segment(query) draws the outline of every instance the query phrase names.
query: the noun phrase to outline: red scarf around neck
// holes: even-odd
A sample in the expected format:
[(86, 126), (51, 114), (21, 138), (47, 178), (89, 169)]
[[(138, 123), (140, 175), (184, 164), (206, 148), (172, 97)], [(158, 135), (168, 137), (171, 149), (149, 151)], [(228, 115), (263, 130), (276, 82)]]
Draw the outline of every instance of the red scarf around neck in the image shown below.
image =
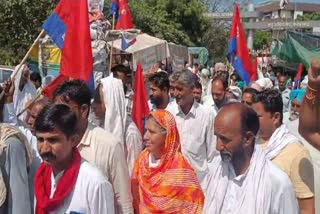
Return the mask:
[(74, 149), (73, 157), (69, 166), (65, 169), (62, 177), (59, 181), (56, 189), (52, 198), (50, 198), (51, 188), (51, 178), (52, 170), (51, 166), (46, 165), (42, 163), (36, 173), (35, 176), (34, 190), (36, 198), (36, 210), (35, 214), (46, 214), (60, 207), (65, 198), (67, 197), (73, 188), (77, 180), (78, 175), (81, 163), (81, 157), (78, 149)]

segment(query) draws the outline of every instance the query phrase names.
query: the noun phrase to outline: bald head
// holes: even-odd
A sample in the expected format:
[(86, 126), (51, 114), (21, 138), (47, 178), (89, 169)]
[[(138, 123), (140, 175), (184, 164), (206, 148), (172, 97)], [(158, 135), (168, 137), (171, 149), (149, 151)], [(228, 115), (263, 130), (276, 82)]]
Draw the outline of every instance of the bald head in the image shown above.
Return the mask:
[(34, 135), (35, 129), (34, 130), (35, 120), (42, 109), (48, 104), (49, 104), (49, 100), (46, 98), (39, 98), (41, 99), (37, 99), (32, 106), (29, 112), (29, 116), (27, 120), (27, 123), (28, 127)]
[(233, 103), (223, 106), (222, 108), (218, 113), (216, 117), (216, 122), (214, 123), (220, 122), (225, 126), (229, 128), (234, 127), (234, 131), (238, 131), (242, 133), (243, 134), (247, 132), (251, 132), (255, 135), (256, 135), (259, 129), (259, 120), (257, 115), (255, 111), (245, 105), (241, 103)]

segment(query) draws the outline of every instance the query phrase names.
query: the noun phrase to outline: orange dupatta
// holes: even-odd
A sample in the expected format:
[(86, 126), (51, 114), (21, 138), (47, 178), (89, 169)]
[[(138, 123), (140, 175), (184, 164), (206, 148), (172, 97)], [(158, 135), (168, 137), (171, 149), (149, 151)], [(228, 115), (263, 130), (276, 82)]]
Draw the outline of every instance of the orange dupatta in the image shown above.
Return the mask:
[(151, 113), (153, 117), (167, 132), (165, 143), (165, 154), (161, 157), (160, 164), (154, 168), (149, 167), (149, 153), (146, 149), (140, 154), (135, 163), (131, 180), (132, 186), (132, 193), (134, 197), (135, 208), (139, 210), (139, 213), (182, 213), (189, 214), (202, 213), (202, 211), (204, 200), (204, 196), (195, 173), (192, 168), (182, 155), (180, 151), (180, 143), (179, 136), (174, 117), (168, 112), (164, 110), (158, 110)]

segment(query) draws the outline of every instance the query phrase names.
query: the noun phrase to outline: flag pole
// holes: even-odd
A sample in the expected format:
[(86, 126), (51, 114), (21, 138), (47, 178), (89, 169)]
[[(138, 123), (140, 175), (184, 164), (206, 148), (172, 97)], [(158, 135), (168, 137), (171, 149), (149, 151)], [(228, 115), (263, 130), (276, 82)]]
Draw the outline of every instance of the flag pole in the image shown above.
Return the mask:
[[(20, 70), (22, 66), (26, 61), (35, 45), (36, 45), (42, 36), (44, 35), (45, 31), (42, 29), (37, 38), (36, 38), (31, 46), (18, 66), (16, 70), (13, 72), (12, 77), (12, 78), (16, 78), (15, 77)], [(4, 91), (2, 91), (0, 95), (0, 100), (2, 99), (4, 95)]]
[[(112, 64), (113, 57), (113, 53), (114, 39), (111, 44), (110, 56), (109, 65), (109, 72), (111, 72)], [(114, 12), (113, 14), (112, 29), (113, 31), (115, 28), (115, 18), (116, 14)]]
[(31, 100), (28, 104), (17, 116), (18, 119), (26, 110), (27, 110), (33, 105), (38, 98), (40, 98), (40, 97), (42, 94), (42, 89), (39, 94)]

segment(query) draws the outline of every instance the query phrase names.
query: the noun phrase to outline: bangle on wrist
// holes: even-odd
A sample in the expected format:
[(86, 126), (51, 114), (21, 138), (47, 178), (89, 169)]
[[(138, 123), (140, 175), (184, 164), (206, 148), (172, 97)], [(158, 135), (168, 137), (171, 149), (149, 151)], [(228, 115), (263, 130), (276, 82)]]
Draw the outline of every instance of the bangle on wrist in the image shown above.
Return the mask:
[(307, 84), (307, 89), (308, 89), (306, 93), (305, 97), (307, 100), (311, 100), (313, 105), (315, 104), (316, 99), (318, 95), (318, 90), (316, 90), (312, 88), (308, 85)]
[(307, 88), (312, 91), (314, 92), (318, 92), (318, 90), (314, 89), (311, 87), (309, 86), (311, 85), (307, 84)]

